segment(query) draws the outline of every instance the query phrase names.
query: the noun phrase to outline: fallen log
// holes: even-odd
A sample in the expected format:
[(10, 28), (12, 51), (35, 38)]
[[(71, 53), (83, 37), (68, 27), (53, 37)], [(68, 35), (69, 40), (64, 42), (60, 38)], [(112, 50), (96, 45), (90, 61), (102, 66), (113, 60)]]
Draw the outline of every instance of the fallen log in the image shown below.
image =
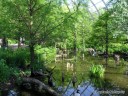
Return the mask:
[(30, 77), (45, 77), (49, 76), (49, 74), (45, 74), (41, 72), (33, 72), (35, 73), (31, 73)]
[[(49, 94), (51, 95), (49, 96), (60, 96), (60, 94), (59, 94), (54, 90), (40, 81), (34, 78), (23, 78), (22, 81), (22, 87), (24, 84), (28, 84), (29, 85), (28, 89), (26, 86), (26, 89), (32, 90), (34, 85), (34, 87), (36, 87), (36, 89), (35, 91), (41, 94), (45, 93), (44, 92), (44, 91), (48, 93)], [(34, 88), (34, 89), (35, 89), (35, 88)]]
[(31, 69), (31, 73), (30, 77), (45, 77), (49, 75), (50, 74), (45, 74), (41, 72), (43, 71), (39, 72), (41, 71), (34, 71), (32, 67)]

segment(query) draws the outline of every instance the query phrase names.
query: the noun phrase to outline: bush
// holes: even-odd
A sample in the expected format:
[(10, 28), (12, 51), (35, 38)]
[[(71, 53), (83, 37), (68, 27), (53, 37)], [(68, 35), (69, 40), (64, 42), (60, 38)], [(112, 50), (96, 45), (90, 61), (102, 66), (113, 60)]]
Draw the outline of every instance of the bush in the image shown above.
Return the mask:
[(28, 61), (29, 63), (29, 51), (27, 49), (19, 48), (18, 49), (14, 51), (15, 50), (7, 49), (6, 50), (0, 49), (0, 58), (5, 60), (6, 64), (10, 67), (20, 67), (24, 68), (26, 65)]
[(8, 43), (11, 44), (16, 44), (17, 42), (17, 40), (12, 39), (8, 39)]
[(55, 48), (51, 47), (47, 48), (43, 48), (40, 46), (36, 46), (35, 51), (36, 49), (35, 53), (36, 52), (39, 62), (44, 62), (42, 63), (46, 62), (44, 63), (50, 63), (55, 60), (56, 51)]
[(128, 44), (115, 43), (110, 43), (109, 47), (109, 51), (110, 53), (119, 52), (128, 52)]
[(99, 78), (103, 78), (104, 77), (105, 67), (104, 69), (102, 65), (92, 65), (89, 71), (89, 76), (92, 77)]
[(27, 49), (19, 48), (16, 50), (15, 50), (13, 54), (14, 54), (14, 65), (15, 65), (21, 68), (25, 68), (27, 65), (28, 63), (29, 65), (29, 51)]
[(9, 49), (5, 49), (4, 51), (4, 49), (0, 49), (0, 59), (4, 59), (7, 65), (8, 63), (8, 66), (11, 66), (14, 62), (14, 58), (13, 51)]
[(7, 81), (9, 79), (10, 75), (10, 68), (5, 64), (5, 60), (1, 59), (0, 62), (0, 82)]

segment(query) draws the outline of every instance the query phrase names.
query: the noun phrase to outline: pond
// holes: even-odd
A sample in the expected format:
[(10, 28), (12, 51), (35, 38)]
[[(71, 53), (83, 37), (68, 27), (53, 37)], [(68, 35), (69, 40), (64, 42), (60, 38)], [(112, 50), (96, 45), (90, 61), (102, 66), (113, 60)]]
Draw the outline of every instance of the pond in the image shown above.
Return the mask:
[[(115, 67), (114, 62), (111, 57), (108, 61), (108, 65), (109, 64), (107, 68), (106, 69), (105, 73), (105, 77), (104, 79), (90, 78), (88, 76), (89, 69), (92, 64), (105, 64), (105, 60), (103, 58), (97, 57), (98, 58), (92, 57), (89, 57), (85, 58), (85, 61), (79, 60), (75, 63), (74, 61), (70, 61), (70, 63), (74, 64), (75, 69), (76, 83), (74, 88), (73, 85), (71, 81), (73, 76), (74, 71), (73, 73), (72, 69), (68, 69), (67, 71), (67, 61), (61, 61), (56, 63), (46, 64), (45, 65), (46, 67), (53, 68), (55, 65), (56, 67), (53, 72), (53, 78), (55, 85), (54, 89), (58, 91), (63, 96), (74, 96), (74, 94), (79, 92), (81, 95), (79, 96), (128, 96), (128, 76), (124, 75), (125, 69), (126, 71), (125, 66), (128, 63), (125, 61), (121, 61), (119, 66)], [(13, 95), (16, 96), (41, 96), (32, 92), (28, 92), (23, 90), (15, 90), (14, 92), (16, 91), (18, 95)], [(62, 75), (63, 72), (65, 80), (64, 84), (63, 84), (61, 79)], [(7, 95), (10, 96), (14, 96), (12, 95)]]
[[(75, 85), (79, 85), (80, 94), (83, 89), (85, 89), (87, 90), (82, 93), (84, 94), (80, 96), (90, 96), (90, 94), (94, 92), (95, 94), (91, 95), (94, 96), (99, 96), (99, 93), (103, 93), (103, 90), (106, 90), (104, 93), (104, 95), (106, 95), (105, 92), (107, 93), (108, 96), (111, 96), (110, 94), (114, 94), (116, 95), (121, 94), (118, 96), (128, 96), (128, 76), (124, 75), (124, 73), (126, 69), (125, 64), (126, 66), (127, 62), (122, 60), (121, 61), (119, 66), (115, 67), (115, 61), (114, 63), (113, 58), (109, 58), (108, 63), (109, 64), (107, 68), (106, 69), (105, 74), (105, 78), (104, 80), (100, 80), (93, 78), (90, 79), (88, 76), (89, 69), (92, 64), (105, 64), (105, 60), (103, 58), (97, 57), (98, 58), (93, 57), (89, 57), (85, 58), (85, 61), (82, 61), (78, 60), (76, 64), (74, 62), (75, 66), (75, 70), (77, 79), (77, 84)], [(66, 64), (66, 62), (62, 62), (61, 64), (59, 63), (54, 64), (57, 66), (55, 72), (54, 71), (54, 76), (56, 79), (58, 86), (61, 85), (61, 79), (62, 71), (66, 72), (65, 73), (66, 80), (64, 85), (66, 85), (67, 86), (69, 82), (72, 77), (73, 72), (70, 70), (67, 71)], [(68, 88), (67, 90), (68, 94), (71, 94), (74, 90), (74, 89), (71, 84), (71, 88)], [(87, 89), (86, 88), (87, 85), (88, 87), (88, 83), (84, 83), (87, 82), (91, 82), (91, 83)], [(72, 96), (67, 94), (63, 96)], [(50, 64), (49, 67), (53, 66), (53, 64)], [(86, 91), (88, 90), (90, 90), (90, 92)], [(95, 89), (95, 93), (94, 91)], [(80, 87), (81, 86), (83, 87)], [(109, 95), (108, 94), (109, 92)]]

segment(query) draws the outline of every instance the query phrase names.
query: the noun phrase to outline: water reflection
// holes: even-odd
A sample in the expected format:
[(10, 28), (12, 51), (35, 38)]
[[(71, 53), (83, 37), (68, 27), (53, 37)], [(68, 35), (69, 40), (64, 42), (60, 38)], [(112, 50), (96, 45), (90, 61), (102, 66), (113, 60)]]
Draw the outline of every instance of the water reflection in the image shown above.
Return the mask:
[[(79, 84), (77, 88), (73, 88), (70, 84), (70, 86), (65, 93), (64, 92), (62, 96), (75, 96), (73, 95), (78, 94), (79, 92), (80, 96), (92, 96), (90, 95), (95, 96), (100, 96), (98, 92), (97, 93), (97, 89), (93, 86), (94, 85), (90, 83), (92, 82), (84, 82), (80, 84), (80, 86)], [(66, 90), (65, 88), (64, 90)], [(77, 96), (78, 95), (76, 95), (76, 96)]]
[[(60, 91), (64, 94), (61, 96), (114, 96), (112, 95), (117, 96), (117, 95), (120, 96), (128, 96), (125, 94), (125, 90), (120, 89), (119, 87), (112, 84), (107, 80), (105, 79), (91, 78), (92, 79), (88, 82), (84, 82), (77, 86), (79, 87), (76, 88), (72, 87), (71, 83), (70, 86), (68, 88), (64, 88), (64, 90), (62, 86), (58, 87), (58, 91)], [(63, 90), (65, 91), (62, 91)], [(76, 94), (78, 95), (75, 95)]]
[(17, 96), (18, 93), (16, 91), (12, 90), (11, 89), (8, 93), (8, 96)]

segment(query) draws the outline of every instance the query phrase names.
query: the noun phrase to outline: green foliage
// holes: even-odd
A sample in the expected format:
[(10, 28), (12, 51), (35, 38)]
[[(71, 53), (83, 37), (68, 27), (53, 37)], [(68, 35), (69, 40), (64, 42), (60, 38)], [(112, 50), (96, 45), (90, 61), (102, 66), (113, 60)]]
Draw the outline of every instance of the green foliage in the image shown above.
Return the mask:
[[(113, 4), (113, 13), (115, 17), (113, 19), (113, 25), (115, 28), (115, 30), (124, 32), (126, 35), (128, 31), (127, 25), (128, 15), (128, 4), (127, 0), (117, 0), (117, 2)], [(113, 1), (115, 0), (111, 0)]]
[(17, 42), (17, 41), (12, 39), (8, 39), (8, 44), (16, 44)]
[(6, 64), (10, 66), (11, 66), (12, 63), (13, 65), (14, 59), (13, 51), (9, 49), (5, 49), (4, 51), (4, 49), (0, 49), (0, 58), (5, 60)]
[(11, 66), (10, 71), (11, 75), (18, 77), (19, 77), (20, 71), (18, 68), (14, 67), (12, 68)]
[(95, 22), (94, 21), (92, 34), (90, 38), (90, 42), (88, 43), (92, 43), (90, 44), (94, 46), (92, 47), (103, 46), (104, 43), (105, 45), (105, 38), (106, 26), (105, 28), (106, 24), (105, 21), (107, 20), (106, 16), (107, 18), (107, 13), (102, 14), (104, 15), (99, 16), (98, 20)]
[(54, 61), (56, 53), (56, 52), (55, 48), (51, 47), (43, 48), (42, 47), (38, 45), (37, 47), (36, 45), (35, 51), (38, 57), (39, 62), (44, 62), (42, 63), (46, 62), (44, 63), (49, 63), (53, 61)]
[(14, 51), (10, 49), (5, 49), (7, 50), (0, 49), (0, 58), (5, 60), (6, 64), (9, 66), (14, 66), (17, 67), (15, 66), (23, 68), (26, 66), (27, 62), (29, 62), (29, 51), (26, 49), (21, 49), (23, 48), (19, 49), (21, 48), (17, 49)]
[(10, 75), (10, 71), (9, 67), (8, 67), (3, 59), (1, 59), (0, 62), (0, 82), (3, 82), (8, 80)]
[(109, 46), (109, 51), (110, 53), (117, 52), (128, 52), (128, 44), (115, 43), (111, 43)]
[(14, 65), (18, 66), (22, 68), (25, 68), (29, 62), (29, 53), (28, 49), (25, 49), (19, 48), (15, 51), (14, 51), (13, 55), (14, 53)]
[(90, 68), (89, 72), (89, 76), (92, 77), (99, 78), (103, 78), (104, 77), (105, 67), (104, 69), (102, 65), (92, 65)]

